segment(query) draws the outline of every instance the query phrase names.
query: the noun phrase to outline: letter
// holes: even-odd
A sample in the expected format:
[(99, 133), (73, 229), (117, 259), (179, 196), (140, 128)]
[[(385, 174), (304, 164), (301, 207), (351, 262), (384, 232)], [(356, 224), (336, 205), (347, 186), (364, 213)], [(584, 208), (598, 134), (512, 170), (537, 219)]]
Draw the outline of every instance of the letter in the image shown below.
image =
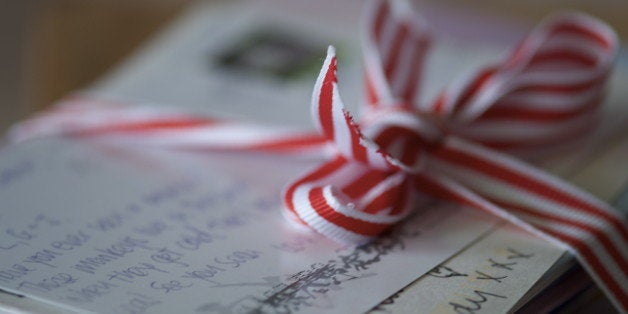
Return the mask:
[(453, 308), (456, 313), (474, 313), (482, 308), (482, 304), (488, 300), (486, 296), (491, 296), (497, 298), (507, 299), (508, 297), (495, 294), (477, 290), (474, 290), (475, 295), (479, 296), (479, 299), (466, 298), (464, 299), (472, 304), (468, 306), (459, 303), (451, 302), (449, 303)]
[(493, 280), (499, 283), (503, 282), (500, 280), (507, 278), (507, 276), (497, 277), (492, 276), (482, 272), (476, 270), (476, 273), (481, 276), (477, 276), (476, 279), (481, 280)]
[(48, 249), (44, 249), (44, 250), (36, 252), (35, 254), (24, 259), (24, 262), (33, 263), (37, 263), (45, 265), (53, 268), (57, 267), (53, 265), (48, 263), (46, 263), (51, 261), (60, 255), (64, 255), (62, 253), (54, 251)]
[(514, 269), (510, 266), (513, 266), (517, 264), (516, 262), (508, 263), (503, 263), (497, 262), (492, 259), (487, 260), (490, 262), (491, 262), (491, 267), (494, 267), (507, 270), (512, 270)]
[(94, 274), (96, 270), (99, 266), (107, 264), (109, 262), (118, 259), (115, 256), (106, 254), (100, 254), (94, 257), (89, 257), (81, 260), (76, 264), (70, 267), (87, 273)]

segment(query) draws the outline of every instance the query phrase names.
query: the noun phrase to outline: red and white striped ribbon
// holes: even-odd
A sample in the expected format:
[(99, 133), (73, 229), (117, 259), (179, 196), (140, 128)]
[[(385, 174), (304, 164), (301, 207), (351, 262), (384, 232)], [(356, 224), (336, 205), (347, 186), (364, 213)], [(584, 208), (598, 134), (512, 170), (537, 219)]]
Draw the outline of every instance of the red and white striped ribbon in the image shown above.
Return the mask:
[(54, 136), (77, 137), (95, 137), (99, 136), (114, 137), (118, 140), (146, 145), (198, 151), (209, 150), (233, 150), (274, 152), (319, 157), (327, 157), (336, 150), (315, 132), (285, 128), (267, 127), (206, 117), (152, 106), (129, 105), (102, 99), (94, 98), (87, 95), (73, 95), (63, 99), (50, 109), (36, 114), (31, 118), (16, 125), (9, 130), (8, 138), (16, 143), (35, 137)]
[(330, 160), (287, 186), (284, 192), (285, 213), (293, 221), (310, 227), (322, 234), (339, 242), (358, 243), (368, 241), (407, 216), (425, 196), (456, 202), (497, 215), (572, 252), (621, 312), (628, 310), (628, 230), (625, 217), (594, 197), (503, 152), (558, 144), (585, 132), (595, 122), (617, 48), (615, 33), (601, 21), (579, 14), (562, 15), (547, 20), (529, 34), (507, 58), (456, 82), (429, 104), (416, 104), (420, 75), (429, 42), (424, 23), (410, 15), (408, 7), (385, 1), (371, 1), (367, 3), (365, 30), (363, 35), (367, 100), (364, 116), (358, 125), (344, 108), (338, 89), (335, 50), (330, 47), (312, 96), (312, 114), (319, 133), (289, 131), (205, 118), (146, 107), (96, 104), (94, 99), (72, 99), (15, 127), (10, 134), (14, 140), (53, 135), (76, 136), (104, 136), (181, 149), (210, 150), (220, 149), (290, 153), (301, 155), (326, 155)]

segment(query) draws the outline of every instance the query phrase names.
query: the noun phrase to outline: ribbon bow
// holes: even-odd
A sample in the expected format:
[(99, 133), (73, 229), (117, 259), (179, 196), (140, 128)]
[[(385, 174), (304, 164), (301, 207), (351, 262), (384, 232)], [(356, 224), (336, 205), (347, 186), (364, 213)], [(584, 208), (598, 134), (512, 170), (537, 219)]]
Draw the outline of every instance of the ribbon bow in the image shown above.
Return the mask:
[(271, 129), (163, 111), (148, 107), (101, 105), (94, 99), (74, 99), (15, 127), (10, 135), (15, 141), (43, 135), (120, 135), (150, 144), (180, 148), (256, 150), (301, 154), (331, 152), (331, 159), (289, 185), (283, 193), (287, 217), (339, 242), (359, 243), (367, 241), (406, 217), (416, 205), (417, 198), (426, 196), (455, 202), (494, 214), (572, 252), (620, 310), (628, 310), (628, 229), (624, 218), (606, 204), (558, 179), (503, 152), (527, 150), (563, 142), (587, 131), (595, 121), (617, 48), (615, 33), (602, 22), (580, 14), (563, 15), (547, 20), (529, 34), (505, 60), (484, 68), (452, 85), (430, 103), (415, 104), (417, 89), (429, 40), (424, 24), (405, 8), (393, 7), (388, 1), (370, 1), (367, 5), (363, 44), (365, 61), (367, 105), (359, 125), (344, 108), (337, 85), (335, 50), (330, 47), (313, 92), (312, 114), (320, 134)]

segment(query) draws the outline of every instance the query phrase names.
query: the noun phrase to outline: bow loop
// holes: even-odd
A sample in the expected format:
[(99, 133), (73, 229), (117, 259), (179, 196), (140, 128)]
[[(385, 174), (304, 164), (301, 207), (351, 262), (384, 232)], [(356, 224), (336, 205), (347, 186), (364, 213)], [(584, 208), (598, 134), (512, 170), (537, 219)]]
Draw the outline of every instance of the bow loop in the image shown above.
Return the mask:
[(394, 106), (400, 104), (408, 108), (412, 108), (418, 95), (424, 59), (430, 43), (430, 39), (425, 22), (414, 15), (413, 11), (408, 3), (400, 1), (394, 2), (379, 0), (375, 0), (367, 2), (362, 37), (365, 66), (365, 87), (368, 107), (381, 107)]
[(600, 20), (580, 14), (565, 14), (550, 17), (529, 34), (506, 59), (501, 62), (480, 69), (469, 77), (460, 79), (443, 92), (430, 106), (430, 110), (446, 118), (453, 133), (470, 140), (498, 149), (525, 149), (561, 143), (581, 135), (593, 126), (599, 117), (599, 110), (617, 48), (617, 40), (613, 31)]
[(358, 126), (354, 121), (351, 115), (345, 109), (338, 90), (337, 81), (337, 62), (334, 48), (330, 46), (320, 74), (315, 85), (312, 100), (312, 113), (314, 121), (320, 131), (327, 139), (335, 144), (338, 151), (347, 159), (366, 164), (378, 169), (388, 170), (394, 168), (388, 160), (390, 157), (383, 153), (376, 144), (363, 136)]
[(373, 169), (365, 164), (348, 160), (341, 156), (324, 164), (300, 178), (288, 186), (284, 193), (284, 199), (287, 216), (292, 221), (307, 225), (328, 237), (343, 243), (363, 243), (368, 241), (407, 216), (415, 205), (415, 197), (412, 193), (413, 187), (404, 173), (400, 172)]

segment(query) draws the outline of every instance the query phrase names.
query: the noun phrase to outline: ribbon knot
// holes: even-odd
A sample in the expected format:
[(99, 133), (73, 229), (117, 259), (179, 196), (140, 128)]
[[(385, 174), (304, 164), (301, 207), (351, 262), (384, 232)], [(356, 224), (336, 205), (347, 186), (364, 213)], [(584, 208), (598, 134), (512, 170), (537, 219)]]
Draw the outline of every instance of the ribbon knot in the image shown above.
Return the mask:
[(381, 150), (394, 159), (396, 165), (403, 165), (402, 169), (407, 170), (413, 173), (419, 172), (421, 168), (425, 163), (430, 151), (442, 144), (448, 134), (446, 125), (441, 117), (404, 106), (388, 106), (376, 109), (371, 109), (360, 122), (360, 127), (364, 136), (372, 140)]

